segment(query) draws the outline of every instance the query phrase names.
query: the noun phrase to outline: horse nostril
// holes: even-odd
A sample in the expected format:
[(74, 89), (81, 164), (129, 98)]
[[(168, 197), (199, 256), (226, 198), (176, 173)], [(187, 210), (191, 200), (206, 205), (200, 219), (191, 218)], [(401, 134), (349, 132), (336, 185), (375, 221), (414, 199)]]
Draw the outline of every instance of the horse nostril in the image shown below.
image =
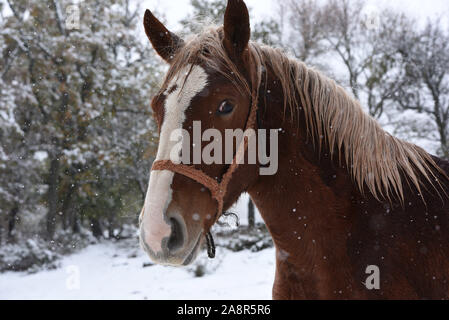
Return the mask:
[(170, 218), (170, 223), (172, 228), (172, 232), (169, 239), (167, 246), (170, 252), (176, 251), (184, 246), (184, 238), (181, 225), (179, 221), (174, 218)]

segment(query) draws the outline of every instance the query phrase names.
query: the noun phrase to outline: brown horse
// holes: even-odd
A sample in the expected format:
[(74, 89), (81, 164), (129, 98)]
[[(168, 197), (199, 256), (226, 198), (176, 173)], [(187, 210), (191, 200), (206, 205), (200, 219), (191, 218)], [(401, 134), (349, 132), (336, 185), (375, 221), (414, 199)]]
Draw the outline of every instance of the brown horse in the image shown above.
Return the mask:
[[(141, 244), (155, 262), (175, 266), (188, 265), (194, 260), (210, 230), (222, 212), (232, 206), (244, 192), (248, 192), (260, 211), (270, 231), (276, 247), (277, 270), (273, 293), (274, 299), (449, 299), (449, 226), (448, 181), (449, 163), (431, 156), (420, 148), (391, 136), (363, 111), (360, 105), (332, 80), (278, 50), (251, 42), (248, 10), (242, 0), (229, 0), (223, 27), (209, 28), (185, 41), (169, 31), (147, 10), (144, 21), (146, 33), (158, 54), (169, 63), (170, 68), (159, 93), (151, 103), (160, 132), (160, 144), (141, 218)], [(186, 150), (194, 150), (200, 146), (191, 143), (179, 150), (171, 136), (178, 129), (193, 136), (194, 121), (201, 121), (202, 130), (213, 129), (224, 134), (227, 129), (278, 129), (279, 160), (277, 173), (270, 175), (260, 175), (261, 163), (249, 164), (234, 162), (226, 164), (197, 162), (192, 167), (180, 160)], [(244, 142), (233, 147), (234, 154), (248, 153), (248, 138)], [(269, 149), (276, 141), (267, 140), (265, 148)], [(201, 141), (201, 147), (206, 147), (206, 141)]]

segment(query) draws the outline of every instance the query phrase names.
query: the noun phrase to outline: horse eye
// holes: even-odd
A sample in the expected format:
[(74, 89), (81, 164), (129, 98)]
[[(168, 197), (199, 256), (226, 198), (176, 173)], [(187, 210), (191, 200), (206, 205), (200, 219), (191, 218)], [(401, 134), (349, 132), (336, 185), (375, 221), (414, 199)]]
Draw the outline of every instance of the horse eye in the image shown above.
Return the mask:
[(230, 113), (234, 110), (234, 105), (229, 102), (230, 101), (226, 101), (228, 100), (222, 102), (218, 110), (218, 114), (222, 115), (226, 115)]

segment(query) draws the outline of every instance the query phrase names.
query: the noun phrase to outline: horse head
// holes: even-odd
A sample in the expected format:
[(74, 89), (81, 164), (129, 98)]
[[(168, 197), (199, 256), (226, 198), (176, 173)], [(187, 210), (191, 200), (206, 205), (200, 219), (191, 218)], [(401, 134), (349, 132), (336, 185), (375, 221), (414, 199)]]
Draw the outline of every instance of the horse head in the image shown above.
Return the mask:
[[(161, 89), (152, 101), (152, 107), (159, 130), (160, 138), (156, 161), (159, 167), (153, 167), (145, 203), (140, 217), (142, 246), (154, 261), (161, 264), (177, 266), (187, 265), (194, 261), (208, 233), (223, 211), (230, 207), (257, 177), (257, 164), (237, 165), (232, 163), (242, 143), (232, 143), (230, 161), (223, 141), (227, 130), (245, 130), (254, 118), (253, 101), (255, 97), (252, 84), (257, 72), (250, 67), (251, 56), (249, 48), (250, 30), (248, 9), (242, 0), (230, 0), (227, 7), (223, 27), (211, 29), (186, 41), (169, 31), (149, 10), (145, 11), (144, 26), (148, 37), (157, 53), (169, 64), (169, 70)], [(212, 149), (206, 144), (212, 141), (219, 144)]]

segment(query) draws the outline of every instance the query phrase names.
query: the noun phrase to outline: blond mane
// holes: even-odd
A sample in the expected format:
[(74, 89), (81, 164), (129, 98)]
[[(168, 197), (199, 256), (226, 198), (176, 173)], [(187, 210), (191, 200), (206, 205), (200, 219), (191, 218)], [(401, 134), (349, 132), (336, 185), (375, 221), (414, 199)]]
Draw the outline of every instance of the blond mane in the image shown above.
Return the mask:
[[(284, 112), (289, 108), (290, 114), (297, 115), (304, 111), (308, 133), (321, 152), (322, 146), (327, 146), (331, 156), (343, 155), (348, 170), (358, 188), (363, 194), (365, 185), (376, 199), (397, 199), (404, 202), (404, 182), (415, 187), (421, 194), (422, 178), (432, 185), (437, 181), (435, 171), (442, 172), (427, 152), (417, 146), (393, 137), (381, 128), (377, 121), (367, 114), (358, 102), (333, 80), (327, 77), (318, 71), (308, 67), (303, 63), (289, 56), (281, 50), (250, 42), (249, 48), (255, 68), (252, 70), (270, 70), (278, 77), (284, 93)], [(228, 56), (222, 44), (223, 31), (221, 27), (208, 27), (203, 32), (190, 38), (175, 56), (163, 85), (165, 89), (170, 80), (178, 74), (187, 63), (201, 63), (224, 76), (234, 83), (236, 87), (250, 94), (253, 87), (245, 78)], [(258, 88), (263, 81), (259, 73), (252, 77)]]

